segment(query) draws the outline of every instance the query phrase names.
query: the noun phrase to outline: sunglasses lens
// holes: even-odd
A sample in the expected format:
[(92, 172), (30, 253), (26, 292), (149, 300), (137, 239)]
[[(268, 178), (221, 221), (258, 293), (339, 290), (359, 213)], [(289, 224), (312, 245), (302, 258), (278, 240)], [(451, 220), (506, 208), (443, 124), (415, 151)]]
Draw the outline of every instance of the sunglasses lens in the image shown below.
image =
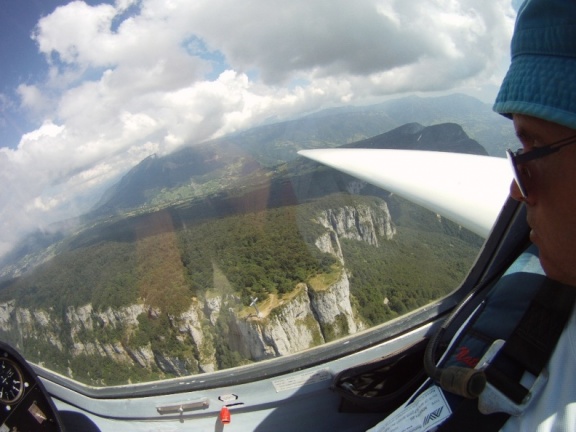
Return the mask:
[(522, 182), (520, 173), (517, 166), (514, 153), (510, 150), (506, 151), (508, 161), (509, 161), (513, 172), (514, 178), (515, 181), (521, 194), (524, 199), (527, 197), (526, 191)]

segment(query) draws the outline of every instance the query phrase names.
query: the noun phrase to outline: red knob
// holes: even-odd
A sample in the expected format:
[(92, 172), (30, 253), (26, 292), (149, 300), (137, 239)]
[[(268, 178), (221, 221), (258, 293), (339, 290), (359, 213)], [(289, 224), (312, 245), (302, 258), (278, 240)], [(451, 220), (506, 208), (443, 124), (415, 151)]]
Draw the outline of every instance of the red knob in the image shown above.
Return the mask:
[(221, 408), (220, 415), (220, 419), (223, 424), (229, 424), (231, 420), (230, 412), (228, 408), (225, 406)]

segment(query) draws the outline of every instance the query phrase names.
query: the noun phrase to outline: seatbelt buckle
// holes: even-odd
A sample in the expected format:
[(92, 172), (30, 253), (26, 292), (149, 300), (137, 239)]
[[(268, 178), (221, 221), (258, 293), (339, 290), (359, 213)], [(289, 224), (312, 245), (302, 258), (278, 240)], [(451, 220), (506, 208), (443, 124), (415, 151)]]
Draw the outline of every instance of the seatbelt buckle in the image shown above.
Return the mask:
[[(478, 409), (482, 414), (505, 413), (514, 416), (518, 416), (522, 414), (534, 397), (540, 393), (545, 386), (548, 380), (548, 373), (544, 368), (539, 376), (537, 376), (521, 403), (517, 403), (511, 400), (488, 381), (484, 390), (478, 398)], [(486, 369), (504, 345), (505, 341), (501, 339), (496, 339), (480, 360), (475, 368), (481, 370)]]

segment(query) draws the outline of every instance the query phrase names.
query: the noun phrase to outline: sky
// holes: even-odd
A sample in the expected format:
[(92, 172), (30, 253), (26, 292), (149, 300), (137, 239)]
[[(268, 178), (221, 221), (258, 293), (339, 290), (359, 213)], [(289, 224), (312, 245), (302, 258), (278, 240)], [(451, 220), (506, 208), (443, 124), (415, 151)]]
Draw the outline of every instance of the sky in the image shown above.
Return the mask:
[(509, 45), (518, 1), (502, 0), (289, 0), (112, 0), (106, 1), (0, 0), (0, 256), (10, 250), (20, 236), (32, 231), (49, 229), (50, 223), (84, 213), (103, 190), (134, 165), (151, 154), (165, 155), (179, 148), (260, 124), (271, 118), (281, 120), (328, 107), (363, 104), (414, 93), (424, 96), (447, 92), (463, 92), (491, 102), (509, 63)]

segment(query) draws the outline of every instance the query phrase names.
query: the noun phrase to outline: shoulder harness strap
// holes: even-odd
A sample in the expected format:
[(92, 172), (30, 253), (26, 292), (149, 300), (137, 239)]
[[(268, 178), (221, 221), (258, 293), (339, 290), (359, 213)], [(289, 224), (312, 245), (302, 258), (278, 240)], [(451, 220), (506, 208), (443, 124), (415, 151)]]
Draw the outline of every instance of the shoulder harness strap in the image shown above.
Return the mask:
[[(513, 332), (498, 353), (485, 369), (488, 385), (493, 387), (515, 405), (520, 406), (530, 397), (530, 390), (521, 385), (520, 381), (524, 373), (528, 372), (538, 377), (548, 362), (566, 324), (571, 315), (576, 297), (576, 287), (564, 285), (546, 278), (536, 295)], [(510, 417), (510, 413), (495, 412), (490, 414), (482, 414), (478, 407), (478, 399), (464, 399), (454, 411), (451, 417), (440, 427), (440, 431), (461, 431), (464, 425), (467, 432), (499, 430)]]

